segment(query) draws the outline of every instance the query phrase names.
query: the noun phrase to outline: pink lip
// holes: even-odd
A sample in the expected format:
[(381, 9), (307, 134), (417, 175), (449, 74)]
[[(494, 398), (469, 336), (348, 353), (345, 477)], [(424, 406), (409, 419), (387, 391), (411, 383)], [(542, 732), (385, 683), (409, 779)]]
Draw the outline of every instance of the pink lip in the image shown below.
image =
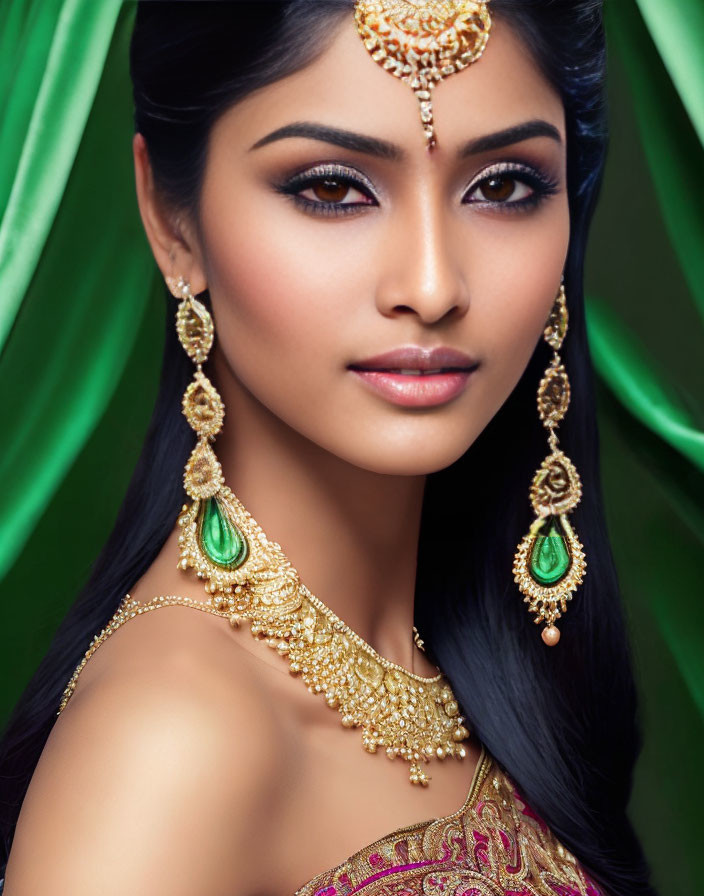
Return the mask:
[(463, 391), (472, 371), (456, 371), (425, 375), (402, 374), (390, 371), (379, 371), (354, 369), (354, 373), (379, 394), (396, 404), (409, 407), (421, 407), (437, 405), (449, 401)]
[[(464, 353), (452, 348), (441, 346), (430, 349), (409, 345), (367, 359), (361, 362), (349, 365), (350, 369), (368, 386), (395, 404), (412, 407), (431, 406), (444, 403), (459, 395), (464, 389), (471, 373), (478, 366), (478, 362)], [(407, 374), (400, 370), (439, 371), (434, 373)]]
[(477, 366), (478, 362), (473, 358), (461, 351), (445, 346), (439, 346), (429, 349), (412, 345), (407, 345), (366, 359), (349, 365), (353, 369), (371, 369), (375, 370), (390, 369), (410, 369), (431, 370), (439, 368), (447, 368), (468, 369)]

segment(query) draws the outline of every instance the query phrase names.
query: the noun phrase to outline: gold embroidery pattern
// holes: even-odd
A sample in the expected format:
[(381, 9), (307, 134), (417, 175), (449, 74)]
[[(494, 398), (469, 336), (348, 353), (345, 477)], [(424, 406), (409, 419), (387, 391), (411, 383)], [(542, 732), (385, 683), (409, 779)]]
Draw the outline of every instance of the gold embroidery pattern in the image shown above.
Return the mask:
[(553, 896), (561, 892), (576, 896), (603, 896), (601, 892), (585, 873), (572, 853), (561, 844), (543, 821), (523, 800), (513, 782), (484, 749), (465, 806), (453, 815), (401, 829), (362, 849), (336, 868), (321, 874), (295, 892), (295, 896), (348, 896), (353, 893), (371, 896), (503, 896), (507, 890), (524, 896)]

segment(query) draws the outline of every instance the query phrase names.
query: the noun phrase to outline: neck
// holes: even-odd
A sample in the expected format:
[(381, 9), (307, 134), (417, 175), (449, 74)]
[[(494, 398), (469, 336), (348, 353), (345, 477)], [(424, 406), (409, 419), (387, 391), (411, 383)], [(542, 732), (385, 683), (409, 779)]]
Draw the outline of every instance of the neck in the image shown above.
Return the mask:
[(279, 543), (308, 589), (384, 657), (422, 675), (434, 675), (435, 669), (413, 644), (412, 631), (418, 540), (425, 476), (392, 476), (361, 469), (324, 450), (294, 430), (258, 402), (227, 374), (216, 380), (227, 410), (226, 424), (213, 445), (227, 483), (271, 540)]

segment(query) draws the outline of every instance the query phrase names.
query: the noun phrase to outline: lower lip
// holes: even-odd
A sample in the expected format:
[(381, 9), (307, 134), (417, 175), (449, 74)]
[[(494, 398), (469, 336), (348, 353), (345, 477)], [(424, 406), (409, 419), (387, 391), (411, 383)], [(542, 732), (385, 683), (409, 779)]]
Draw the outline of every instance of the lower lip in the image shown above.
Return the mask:
[(386, 371), (364, 370), (351, 371), (380, 395), (398, 405), (409, 407), (427, 407), (442, 404), (451, 400), (463, 391), (473, 370), (469, 371), (454, 371), (425, 375), (402, 374)]

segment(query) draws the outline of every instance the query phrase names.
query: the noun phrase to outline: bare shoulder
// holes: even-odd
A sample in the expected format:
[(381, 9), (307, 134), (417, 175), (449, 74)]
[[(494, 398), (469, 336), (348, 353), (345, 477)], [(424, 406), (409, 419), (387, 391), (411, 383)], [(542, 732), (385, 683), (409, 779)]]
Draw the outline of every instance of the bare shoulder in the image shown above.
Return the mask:
[(279, 722), (246, 657), (234, 647), (227, 635), (228, 620), (188, 607), (170, 605), (128, 620), (100, 646), (81, 673), (75, 692), (55, 724), (41, 756), (22, 807), (6, 875), (5, 896), (27, 896), (41, 892), (69, 892), (76, 896), (123, 894), (228, 896), (256, 891), (257, 844), (262, 842), (267, 818), (276, 808), (276, 795), (282, 774), (277, 747), (282, 738)]

